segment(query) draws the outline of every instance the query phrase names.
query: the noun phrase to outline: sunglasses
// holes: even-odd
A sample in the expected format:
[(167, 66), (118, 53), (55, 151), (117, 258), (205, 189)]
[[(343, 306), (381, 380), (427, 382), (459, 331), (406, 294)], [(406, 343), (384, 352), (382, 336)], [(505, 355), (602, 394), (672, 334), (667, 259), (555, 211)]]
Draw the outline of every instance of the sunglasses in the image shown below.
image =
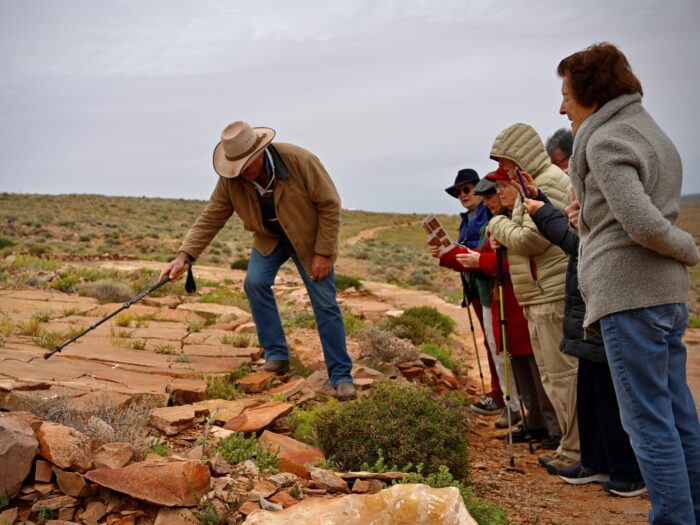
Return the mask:
[(458, 196), (461, 194), (467, 195), (471, 192), (472, 188), (468, 186), (464, 186), (460, 187), (456, 187), (454, 191), (456, 196)]

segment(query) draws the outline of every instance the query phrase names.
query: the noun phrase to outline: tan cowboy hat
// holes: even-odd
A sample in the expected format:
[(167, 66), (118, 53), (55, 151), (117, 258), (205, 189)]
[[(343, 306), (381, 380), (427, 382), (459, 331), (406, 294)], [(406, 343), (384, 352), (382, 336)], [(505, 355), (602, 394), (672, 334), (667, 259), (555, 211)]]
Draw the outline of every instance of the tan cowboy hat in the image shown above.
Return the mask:
[(221, 140), (215, 148), (213, 155), (213, 163), (215, 171), (224, 178), (234, 178), (240, 175), (248, 165), (272, 140), (276, 133), (273, 129), (265, 127), (252, 128), (247, 122), (237, 121), (226, 126), (221, 135)]

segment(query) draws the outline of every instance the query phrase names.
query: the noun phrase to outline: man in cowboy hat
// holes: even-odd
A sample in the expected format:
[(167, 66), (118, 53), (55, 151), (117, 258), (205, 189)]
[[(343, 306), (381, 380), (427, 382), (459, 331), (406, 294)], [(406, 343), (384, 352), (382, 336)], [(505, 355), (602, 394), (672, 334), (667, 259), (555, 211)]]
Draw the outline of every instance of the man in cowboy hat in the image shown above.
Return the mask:
[(180, 277), (189, 262), (197, 258), (235, 211), (253, 235), (253, 244), (244, 286), (257, 329), (257, 334), (265, 352), (265, 370), (283, 374), (289, 370), (289, 350), (272, 288), (279, 267), (291, 257), (308, 291), (318, 328), (329, 378), (340, 400), (354, 399), (357, 395), (350, 375), (352, 363), (347, 351), (342, 314), (336, 300), (333, 266), (337, 254), (340, 223), (340, 198), (330, 177), (317, 157), (308, 151), (294, 145), (283, 143), (271, 143), (276, 131), (263, 127), (251, 128), (249, 124), (240, 121), (227, 125), (213, 153), (214, 168), (220, 177), (207, 205), (187, 234), (174, 260), (166, 267), (161, 276)]

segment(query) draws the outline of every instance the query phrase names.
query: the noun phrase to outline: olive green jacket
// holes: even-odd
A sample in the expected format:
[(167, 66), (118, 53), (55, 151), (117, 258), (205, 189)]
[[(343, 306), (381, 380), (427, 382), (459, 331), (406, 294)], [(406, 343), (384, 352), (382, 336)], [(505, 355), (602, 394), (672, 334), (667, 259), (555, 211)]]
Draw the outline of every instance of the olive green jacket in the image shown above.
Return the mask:
[[(541, 234), (518, 198), (511, 217), (497, 216), (491, 219), (488, 227), (493, 238), (507, 248), (509, 267), (516, 297), (521, 305), (540, 304), (563, 299), (568, 257), (560, 248), (552, 244)], [(571, 184), (568, 176), (559, 168), (552, 163), (538, 134), (531, 126), (519, 123), (511, 126), (500, 133), (492, 146), (491, 157), (495, 160), (502, 158), (510, 159), (532, 176), (537, 186), (559, 210), (564, 210), (567, 205)]]
[[(268, 148), (274, 160), (277, 178), (274, 189), (274, 201), (279, 221), (307, 273), (311, 275), (311, 262), (314, 254), (328, 256), (335, 260), (337, 256), (341, 209), (340, 198), (332, 180), (317, 157), (305, 149), (287, 143), (275, 143)], [(282, 239), (264, 226), (257, 192), (252, 183), (241, 177), (231, 179), (220, 177), (208, 203), (188, 232), (179, 249), (196, 259), (225, 224), (235, 211), (244, 223), (246, 230), (253, 232), (253, 248), (265, 256), (269, 255)]]

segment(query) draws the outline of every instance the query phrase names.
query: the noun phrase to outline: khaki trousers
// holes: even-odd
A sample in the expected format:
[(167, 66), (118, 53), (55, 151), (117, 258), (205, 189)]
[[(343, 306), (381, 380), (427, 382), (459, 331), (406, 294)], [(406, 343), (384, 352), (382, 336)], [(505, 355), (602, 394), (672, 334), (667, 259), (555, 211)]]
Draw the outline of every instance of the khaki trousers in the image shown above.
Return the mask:
[(579, 432), (576, 409), (576, 396), (578, 359), (561, 352), (559, 348), (563, 335), (564, 299), (542, 304), (523, 306), (524, 315), (528, 322), (530, 337), (534, 355), (541, 377), (543, 387), (553, 406), (562, 432), (561, 444), (557, 452), (575, 460), (580, 460)]

